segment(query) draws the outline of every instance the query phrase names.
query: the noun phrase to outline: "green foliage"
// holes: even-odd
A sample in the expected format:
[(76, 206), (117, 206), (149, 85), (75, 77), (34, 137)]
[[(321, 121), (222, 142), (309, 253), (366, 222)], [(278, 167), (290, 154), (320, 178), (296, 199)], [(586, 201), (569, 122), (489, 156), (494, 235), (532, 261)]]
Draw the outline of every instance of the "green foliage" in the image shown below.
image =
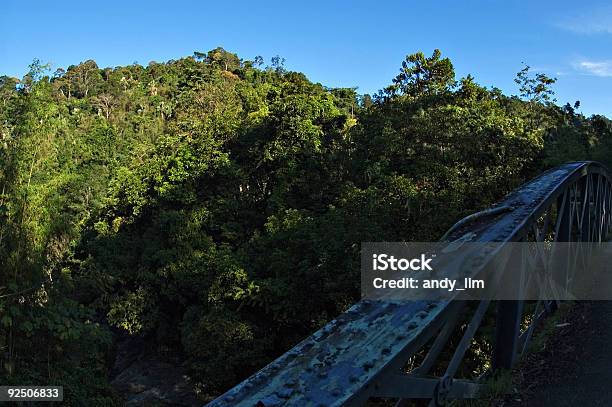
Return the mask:
[(443, 93), (449, 91), (455, 84), (455, 75), (453, 66), (449, 58), (441, 58), (441, 50), (435, 49), (431, 57), (427, 58), (421, 51), (407, 56), (398, 75), (394, 78), (393, 83), (387, 90), (389, 94), (394, 94), (398, 91), (405, 95), (414, 97), (431, 96), (438, 96)]
[(550, 87), (550, 86), (556, 82), (556, 78), (551, 78), (542, 73), (538, 73), (534, 76), (530, 76), (529, 71), (530, 67), (527, 64), (522, 70), (518, 72), (515, 83), (519, 84), (520, 96), (531, 102), (542, 103), (550, 103), (556, 101), (551, 97), (554, 93)]
[(142, 336), (150, 349), (166, 350), (184, 362), (203, 399), (212, 397), (253, 372), (348, 307), (359, 297), (359, 253), (361, 241), (435, 240), (459, 217), (487, 206), (542, 169), (571, 159), (599, 159), (609, 164), (612, 156), (612, 125), (604, 116), (584, 117), (569, 106), (561, 108), (553, 104), (550, 78), (521, 71), (517, 78), (523, 100), (478, 85), (470, 75), (457, 81), (451, 61), (436, 50), (430, 58), (418, 53), (407, 56), (391, 86), (374, 98), (357, 95), (355, 89), (328, 89), (284, 68), (282, 58), (274, 57), (271, 66), (260, 70), (263, 60), (245, 61), (221, 48), (174, 61), (101, 69), (91, 60), (48, 75), (47, 67), (36, 60), (23, 80), (0, 77), (0, 382), (9, 383), (63, 384), (72, 390), (67, 397), (73, 405), (110, 405), (118, 401), (106, 381), (115, 332)]

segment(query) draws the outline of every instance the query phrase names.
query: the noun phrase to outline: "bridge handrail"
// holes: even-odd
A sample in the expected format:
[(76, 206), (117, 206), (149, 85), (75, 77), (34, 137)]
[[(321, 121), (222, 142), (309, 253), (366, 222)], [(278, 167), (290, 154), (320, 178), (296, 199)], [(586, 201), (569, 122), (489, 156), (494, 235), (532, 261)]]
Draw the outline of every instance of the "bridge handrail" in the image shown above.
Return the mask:
[[(398, 374), (410, 356), (420, 349), (439, 331), (441, 336), (448, 335), (460, 305), (452, 301), (433, 302), (419, 301), (405, 303), (362, 300), (256, 373), (210, 403), (208, 407), (235, 406), (323, 406), (362, 405), (370, 396), (406, 396), (440, 395), (462, 397), (472, 397), (478, 389), (472, 383), (452, 382), (452, 374), (435, 381), (411, 375), (410, 381)], [(604, 199), (611, 200), (610, 176), (607, 169), (599, 163), (585, 161), (565, 164), (547, 171), (513, 191), (494, 207), (506, 209), (488, 212), (486, 217), (467, 217), (469, 222), (458, 222), (445, 237), (451, 241), (468, 234), (473, 242), (495, 242), (516, 241), (524, 237), (536, 221), (553, 205), (558, 205), (571, 186), (590, 176), (600, 176)], [(489, 303), (485, 303), (477, 310), (470, 325), (477, 327)], [(610, 204), (606, 201), (605, 230), (610, 228)], [(517, 307), (501, 309), (497, 312), (516, 314)], [(389, 390), (389, 383), (394, 383), (394, 391)]]

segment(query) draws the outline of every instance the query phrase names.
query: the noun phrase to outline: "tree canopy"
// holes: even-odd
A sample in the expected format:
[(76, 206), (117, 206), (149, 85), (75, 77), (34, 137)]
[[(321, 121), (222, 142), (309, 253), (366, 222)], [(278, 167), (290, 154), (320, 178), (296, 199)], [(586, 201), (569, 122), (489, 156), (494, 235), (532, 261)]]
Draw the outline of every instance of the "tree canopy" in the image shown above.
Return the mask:
[(576, 111), (579, 105), (558, 107), (551, 96), (554, 79), (523, 69), (518, 75), (519, 97), (481, 86), (470, 76), (457, 80), (451, 61), (436, 49), (430, 58), (420, 52), (407, 56), (391, 85), (377, 95), (359, 95), (355, 89), (331, 89), (310, 81), (304, 74), (286, 70), (280, 57), (263, 67), (261, 56), (247, 61), (221, 48), (173, 61), (102, 69), (92, 60), (50, 73), (47, 66), (36, 60), (22, 79), (0, 77), (0, 381), (5, 384), (22, 383), (65, 385), (67, 405), (121, 404), (107, 380), (118, 340), (124, 336), (142, 337), (149, 356), (178, 359), (187, 368), (198, 396), (205, 401), (240, 381), (348, 307), (359, 297), (359, 253), (361, 241), (436, 240), (456, 219), (487, 206), (539, 171), (570, 160), (597, 159), (609, 165), (612, 155), (612, 123), (603, 116), (584, 117)]

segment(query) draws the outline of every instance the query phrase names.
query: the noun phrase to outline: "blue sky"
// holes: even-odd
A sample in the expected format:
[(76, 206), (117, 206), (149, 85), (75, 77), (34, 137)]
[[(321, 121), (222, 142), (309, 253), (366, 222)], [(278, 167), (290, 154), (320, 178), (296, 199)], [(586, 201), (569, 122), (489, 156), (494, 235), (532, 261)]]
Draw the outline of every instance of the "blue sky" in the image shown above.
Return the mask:
[(473, 75), (482, 85), (499, 87), (507, 93), (518, 93), (513, 80), (523, 61), (535, 70), (559, 78), (555, 88), (559, 104), (581, 100), (583, 114), (603, 113), (612, 118), (612, 6), (605, 2), (547, 1), (439, 1), (435, 2), (357, 1), (212, 2), (175, 0), (163, 2), (108, 1), (21, 2), (10, 0), (0, 3), (0, 74), (22, 77), (33, 58), (52, 63), (54, 69), (94, 58), (101, 67), (173, 59), (221, 46), (247, 60), (261, 54), (267, 61), (276, 54), (286, 58), (286, 68), (304, 72), (313, 80), (328, 86), (357, 87), (360, 93), (373, 93), (387, 85), (396, 74), (405, 55), (420, 50), (428, 54), (437, 47), (453, 61), (458, 76)]

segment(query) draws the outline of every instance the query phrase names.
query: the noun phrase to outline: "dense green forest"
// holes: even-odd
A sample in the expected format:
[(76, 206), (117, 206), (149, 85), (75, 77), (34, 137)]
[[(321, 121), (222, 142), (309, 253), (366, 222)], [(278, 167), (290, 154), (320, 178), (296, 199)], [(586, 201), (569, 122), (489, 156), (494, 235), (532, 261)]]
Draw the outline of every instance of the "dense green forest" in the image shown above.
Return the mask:
[(355, 89), (329, 88), (312, 82), (302, 73), (287, 71), (278, 56), (266, 67), (260, 57), (248, 61), (220, 48), (164, 63), (101, 68), (91, 60), (53, 72), (36, 60), (22, 79), (0, 77), (0, 381), (4, 384), (52, 384), (65, 386), (66, 405), (118, 405), (122, 402), (108, 381), (120, 341), (127, 337), (140, 337), (144, 356), (170, 360), (185, 368), (200, 399), (208, 400), (257, 370), (352, 304), (359, 296), (359, 253), (361, 241), (436, 240), (456, 219), (489, 205), (539, 171), (570, 160), (593, 159), (612, 164), (612, 123), (603, 116), (585, 117), (577, 112), (579, 104), (558, 106), (551, 92), (555, 79), (523, 69), (517, 76), (517, 97), (477, 84), (471, 76), (456, 78), (451, 61), (435, 51), (430, 57), (419, 52), (408, 56), (390, 85), (375, 95), (359, 95)]

